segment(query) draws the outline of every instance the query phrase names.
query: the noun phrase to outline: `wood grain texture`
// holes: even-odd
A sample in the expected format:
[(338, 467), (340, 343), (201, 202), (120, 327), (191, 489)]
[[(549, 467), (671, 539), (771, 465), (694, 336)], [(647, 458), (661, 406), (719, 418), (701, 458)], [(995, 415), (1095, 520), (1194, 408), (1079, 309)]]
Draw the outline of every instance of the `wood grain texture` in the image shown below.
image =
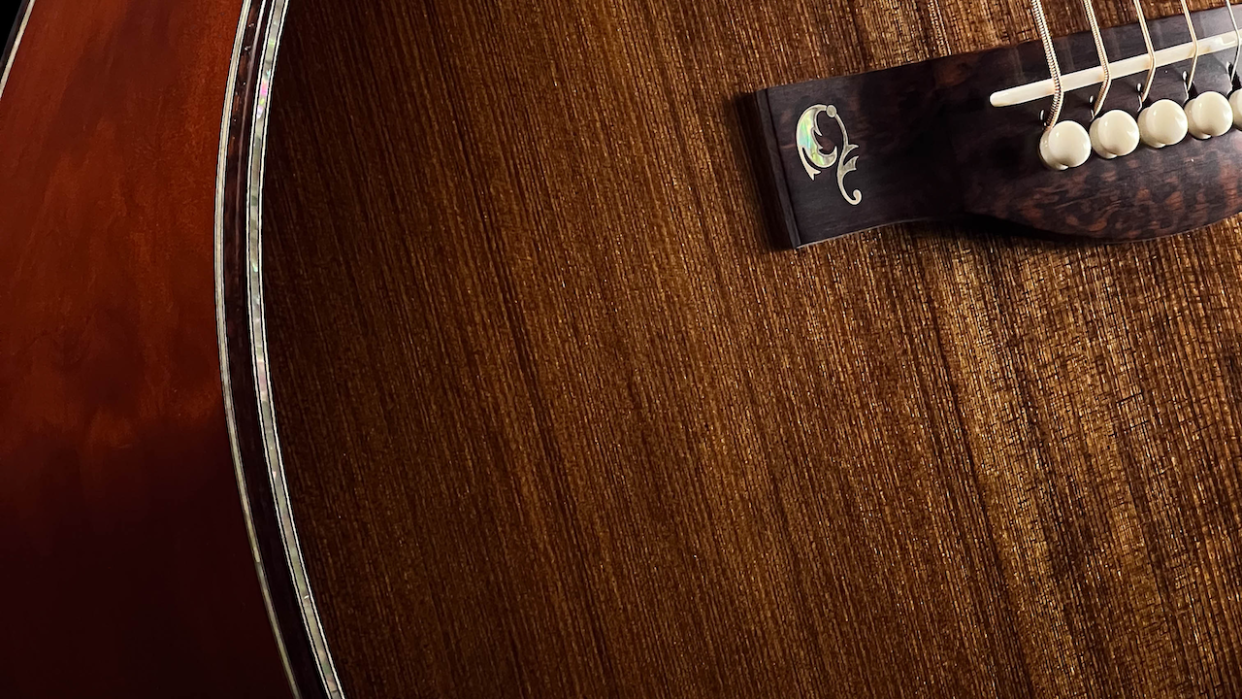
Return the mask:
[(235, 480), (223, 405), (216, 338), (213, 238), (216, 162), (229, 62), (242, 3), (232, 0), (101, 0), (90, 2), (38, 1), (34, 7), (0, 106), (0, 594), (0, 697), (288, 697), (288, 687), (259, 588)]
[[(1026, 3), (982, 0), (928, 2), (575, 0), (292, 3), (276, 80), (265, 202), (266, 283), (275, 395), (293, 499), (323, 618), (350, 697), (1234, 697), (1242, 695), (1242, 441), (1242, 232), (1234, 220), (1184, 237), (1123, 246), (1029, 242), (1003, 226), (901, 225), (791, 253), (771, 246), (735, 99), (761, 88), (1033, 40)], [(1086, 29), (1078, 4), (1050, 4), (1057, 34)], [(1107, 24), (1129, 21), (1124, 3), (1100, 4)], [(1172, 15), (1176, 3), (1157, 2), (1151, 15)]]

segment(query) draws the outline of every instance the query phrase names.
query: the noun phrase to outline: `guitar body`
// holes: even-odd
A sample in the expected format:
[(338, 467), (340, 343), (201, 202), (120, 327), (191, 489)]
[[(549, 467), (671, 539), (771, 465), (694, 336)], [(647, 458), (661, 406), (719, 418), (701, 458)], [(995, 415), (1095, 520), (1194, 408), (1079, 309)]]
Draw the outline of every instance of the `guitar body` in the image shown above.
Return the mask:
[[(0, 583), (18, 612), (0, 640), (0, 695), (191, 696), (280, 696), (287, 672), (302, 697), (890, 697), (1239, 696), (1242, 684), (1242, 231), (1233, 219), (1181, 236), (1125, 245), (1037, 240), (1002, 222), (903, 223), (791, 251), (761, 177), (766, 166), (747, 97), (765, 88), (1006, 46), (1036, 38), (1027, 7), (979, 0), (917, 3), (565, 1), (159, 2), (111, 0), (83, 13), (38, 0), (0, 105), (0, 322), (0, 565), (23, 572)], [(1079, 5), (1047, 3), (1056, 35), (1087, 28)], [(1132, 23), (1124, 3), (1096, 3), (1106, 25)], [(1180, 6), (1161, 1), (1148, 16), (1169, 16)]]
[(233, 466), (217, 348), (213, 230), (217, 154), (233, 47), (243, 3), (238, 0), (115, 0), (92, 3), (33, 0), (20, 8), (20, 34), (0, 103), (0, 472), (0, 697), (286, 697), (289, 685), (262, 595)]

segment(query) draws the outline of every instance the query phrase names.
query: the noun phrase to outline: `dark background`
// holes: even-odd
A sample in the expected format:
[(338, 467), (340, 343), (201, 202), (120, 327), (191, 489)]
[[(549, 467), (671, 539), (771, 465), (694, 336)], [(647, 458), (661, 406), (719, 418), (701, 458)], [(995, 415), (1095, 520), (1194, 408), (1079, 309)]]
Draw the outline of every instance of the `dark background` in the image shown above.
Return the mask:
[(21, 4), (20, 0), (0, 0), (0, 36), (5, 36), (5, 51), (4, 55), (7, 56), (9, 40), (11, 39), (12, 30), (15, 24), (19, 8)]

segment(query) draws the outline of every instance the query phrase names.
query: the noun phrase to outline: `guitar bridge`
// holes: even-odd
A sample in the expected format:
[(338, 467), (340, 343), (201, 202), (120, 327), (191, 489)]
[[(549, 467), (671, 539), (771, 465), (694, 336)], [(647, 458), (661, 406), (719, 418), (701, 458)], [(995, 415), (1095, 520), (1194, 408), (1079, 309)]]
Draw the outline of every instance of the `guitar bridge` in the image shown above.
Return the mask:
[[(1054, 171), (1039, 150), (1055, 88), (1046, 55), (1038, 41), (1018, 46), (936, 59), (868, 73), (768, 88), (752, 95), (761, 173), (783, 238), (796, 248), (885, 225), (918, 220), (981, 217), (1012, 223), (1015, 230), (1047, 236), (1123, 241), (1160, 237), (1197, 229), (1242, 211), (1239, 177), (1242, 166), (1242, 137), (1232, 125), (1220, 134), (1195, 132), (1175, 144), (1145, 142), (1123, 157), (1092, 155), (1079, 166)], [(1057, 59), (1065, 71), (1062, 122), (1088, 125), (1110, 108), (1138, 115), (1143, 106), (1138, 88), (1149, 87), (1148, 106), (1158, 99), (1184, 105), (1200, 93), (1232, 94), (1238, 85), (1230, 65), (1237, 39), (1228, 8), (1220, 8), (1191, 14), (1199, 38), (1190, 45), (1186, 17), (1178, 15), (1146, 23), (1156, 49), (1154, 70), (1140, 25), (1111, 28), (1101, 32), (1114, 82), (1105, 104), (1094, 105), (1104, 75), (1093, 34), (1085, 32), (1053, 40)], [(1185, 79), (1192, 57), (1197, 66), (1192, 89)], [(1150, 70), (1151, 85), (1141, 84)]]

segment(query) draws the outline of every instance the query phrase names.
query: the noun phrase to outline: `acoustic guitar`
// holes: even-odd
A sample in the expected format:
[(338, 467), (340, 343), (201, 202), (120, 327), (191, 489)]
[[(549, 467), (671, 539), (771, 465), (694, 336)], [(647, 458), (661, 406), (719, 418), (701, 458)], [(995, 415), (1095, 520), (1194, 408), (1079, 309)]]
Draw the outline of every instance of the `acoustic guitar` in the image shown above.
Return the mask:
[(0, 94), (0, 698), (35, 697), (1242, 697), (1242, 258), (1237, 10), (1220, 1), (1162, 1), (528, 0), (25, 0), (12, 23)]

